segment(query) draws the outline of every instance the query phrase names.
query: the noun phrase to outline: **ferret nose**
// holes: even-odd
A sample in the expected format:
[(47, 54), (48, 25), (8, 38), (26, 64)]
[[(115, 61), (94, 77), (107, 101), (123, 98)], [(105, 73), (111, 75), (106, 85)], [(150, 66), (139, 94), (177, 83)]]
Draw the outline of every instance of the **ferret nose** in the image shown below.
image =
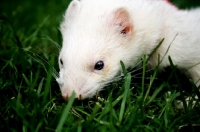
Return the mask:
[[(62, 95), (62, 98), (66, 101), (68, 101), (69, 100), (71, 96), (65, 95), (66, 96)], [(80, 93), (78, 96), (77, 94), (75, 98), (79, 99), (77, 100), (82, 100), (82, 95)]]
[(70, 100), (69, 99), (69, 97), (67, 96), (63, 96), (62, 94), (62, 98), (66, 101)]

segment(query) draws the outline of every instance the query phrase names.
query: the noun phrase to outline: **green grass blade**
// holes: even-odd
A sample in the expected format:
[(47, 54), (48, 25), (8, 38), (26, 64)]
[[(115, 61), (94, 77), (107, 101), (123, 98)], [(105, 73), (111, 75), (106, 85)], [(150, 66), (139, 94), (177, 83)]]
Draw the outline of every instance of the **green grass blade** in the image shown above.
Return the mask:
[[(97, 119), (97, 120), (101, 120), (101, 118), (103, 118), (109, 111), (110, 113), (110, 107), (108, 107), (106, 106), (103, 110), (100, 115)], [(112, 102), (109, 102), (113, 104), (111, 104), (113, 108), (115, 106), (116, 106), (123, 97), (125, 95), (121, 94), (123, 95), (120, 95), (117, 99)]]
[(155, 48), (150, 54), (146, 62), (150, 61), (149, 60), (152, 56), (157, 50), (161, 45), (163, 43), (164, 39), (164, 37)]
[(89, 117), (90, 122), (95, 116), (97, 112), (98, 112), (101, 107), (101, 105), (97, 102), (96, 104), (95, 102), (95, 107), (94, 107), (92, 112), (90, 116)]
[(54, 60), (55, 56), (52, 56), (51, 60), (50, 58), (50, 64), (47, 76), (45, 88), (44, 90), (43, 103), (44, 105), (47, 101), (47, 97), (49, 93), (50, 89), (52, 76), (53, 68)]
[(144, 101), (145, 101), (149, 93), (153, 83), (157, 74), (157, 68), (156, 68), (153, 75), (150, 80), (150, 84), (149, 84), (148, 88), (144, 97)]
[(149, 105), (155, 98), (156, 100), (156, 95), (157, 97), (158, 93), (160, 93), (160, 92), (166, 85), (164, 82), (160, 87), (156, 89), (154, 93), (146, 104), (147, 105)]
[(44, 78), (42, 78), (40, 82), (38, 87), (37, 92), (38, 98), (41, 92), (44, 81)]
[(144, 86), (145, 82), (144, 84), (145, 77), (146, 67), (146, 55), (144, 53), (143, 58), (143, 66), (142, 79), (142, 97), (144, 94)]
[(123, 118), (125, 107), (126, 102), (128, 95), (128, 94), (130, 90), (131, 79), (131, 75), (129, 74), (127, 74), (125, 82), (125, 90), (123, 95), (123, 99), (121, 105), (119, 117), (119, 122), (121, 123)]
[(30, 82), (26, 76), (27, 75), (23, 74), (21, 75), (25, 78), (24, 79), (28, 86), (30, 86), (31, 83)]
[(38, 27), (30, 36), (25, 39), (23, 43), (27, 43), (29, 40), (29, 46), (32, 45), (32, 44), (35, 40), (37, 37), (33, 37), (36, 36), (46, 22), (48, 21), (49, 17), (48, 15)]
[(127, 71), (123, 62), (121, 60), (120, 62), (122, 69), (122, 70), (125, 76), (127, 73)]
[(62, 128), (64, 124), (66, 119), (67, 119), (69, 112), (70, 108), (71, 108), (73, 103), (75, 99), (75, 92), (73, 92), (72, 95), (69, 100), (67, 105), (66, 105), (64, 109), (60, 120), (57, 126), (56, 131), (57, 132), (62, 132)]

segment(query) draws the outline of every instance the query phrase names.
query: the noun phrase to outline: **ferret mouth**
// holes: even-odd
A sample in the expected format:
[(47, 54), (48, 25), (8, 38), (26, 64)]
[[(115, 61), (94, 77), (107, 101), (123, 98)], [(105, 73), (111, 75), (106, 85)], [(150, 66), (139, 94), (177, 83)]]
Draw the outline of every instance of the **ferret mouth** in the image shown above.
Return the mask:
[[(71, 95), (70, 96), (66, 95), (68, 96), (63, 96), (62, 94), (62, 98), (66, 101), (68, 101), (70, 99)], [(81, 94), (78, 95), (80, 96), (76, 96), (75, 99), (82, 100), (83, 100)]]
[[(75, 91), (76, 95), (75, 99), (76, 98), (79, 100), (83, 100), (92, 98), (96, 95), (98, 95), (98, 93), (99, 93), (101, 89), (99, 87), (93, 88), (95, 87), (88, 89), (90, 90), (86, 89), (88, 90), (78, 91), (80, 92)], [(73, 90), (72, 91), (68, 90), (65, 91), (64, 89), (61, 89), (62, 98), (66, 101), (68, 101), (71, 96), (72, 96)]]
[(96, 94), (97, 96), (99, 92), (103, 90), (103, 86), (96, 86), (94, 87), (94, 86), (87, 89), (83, 89), (85, 90), (81, 91), (82, 94), (81, 95), (82, 99), (91, 98), (93, 98)]

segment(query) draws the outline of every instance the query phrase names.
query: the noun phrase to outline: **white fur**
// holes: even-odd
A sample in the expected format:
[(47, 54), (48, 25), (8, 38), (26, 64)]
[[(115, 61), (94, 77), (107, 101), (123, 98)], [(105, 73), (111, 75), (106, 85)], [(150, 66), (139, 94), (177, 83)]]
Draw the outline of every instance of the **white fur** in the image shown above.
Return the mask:
[[(60, 76), (57, 80), (60, 85), (63, 98), (69, 98), (74, 90), (76, 94), (76, 97), (82, 99), (94, 96), (98, 92), (109, 82), (113, 80), (114, 78), (121, 70), (120, 60), (122, 60), (127, 68), (132, 66), (137, 59), (144, 53), (149, 54), (164, 37), (165, 39), (161, 46), (150, 60), (150, 66), (155, 67), (157, 64), (157, 59), (158, 53), (162, 57), (171, 43), (171, 46), (161, 65), (161, 68), (169, 66), (168, 56), (170, 55), (175, 65), (182, 69), (186, 69), (200, 62), (200, 9), (186, 11), (179, 10), (169, 4), (163, 0), (80, 0), (82, 1), (73, 0), (69, 6), (64, 17), (64, 21), (61, 25), (61, 30), (63, 38), (63, 44), (59, 59), (62, 59), (63, 65), (60, 64)], [(113, 12), (120, 8), (125, 9), (129, 15), (131, 24), (133, 24), (133, 31), (128, 35), (123, 36), (116, 27), (112, 25)], [(200, 65), (198, 65), (188, 70), (189, 76), (196, 82), (200, 77)], [(99, 60), (103, 60), (105, 65), (104, 69), (99, 71), (94, 70), (94, 66)], [(176, 35), (175, 41), (172, 41)], [(196, 83), (199, 85), (200, 81)]]

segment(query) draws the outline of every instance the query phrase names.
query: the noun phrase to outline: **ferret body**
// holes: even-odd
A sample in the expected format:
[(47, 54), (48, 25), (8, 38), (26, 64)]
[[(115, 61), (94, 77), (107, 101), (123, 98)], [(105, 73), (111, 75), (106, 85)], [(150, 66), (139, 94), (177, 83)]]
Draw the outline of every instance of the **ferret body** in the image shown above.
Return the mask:
[[(82, 99), (88, 98), (94, 96), (97, 92), (101, 91), (104, 86), (115, 79), (115, 78), (121, 71), (120, 60), (125, 64), (126, 68), (132, 67), (135, 61), (143, 54), (150, 54), (163, 38), (165, 39), (154, 55), (150, 58), (149, 63), (152, 68), (158, 65), (158, 54), (160, 58), (165, 57), (160, 65), (161, 69), (169, 65), (168, 55), (172, 58), (173, 63), (181, 69), (188, 69), (187, 73), (198, 86), (200, 83), (199, 79), (200, 77), (200, 55), (200, 9), (186, 10), (179, 10), (175, 7), (164, 0), (80, 0), (82, 1), (73, 0), (69, 6), (64, 17), (64, 20), (61, 25), (61, 30), (63, 39), (63, 43), (59, 58), (60, 72), (60, 77), (56, 80), (59, 83), (63, 98), (68, 99), (74, 90), (77, 98)], [(169, 50), (165, 56), (164, 55), (170, 45)]]

